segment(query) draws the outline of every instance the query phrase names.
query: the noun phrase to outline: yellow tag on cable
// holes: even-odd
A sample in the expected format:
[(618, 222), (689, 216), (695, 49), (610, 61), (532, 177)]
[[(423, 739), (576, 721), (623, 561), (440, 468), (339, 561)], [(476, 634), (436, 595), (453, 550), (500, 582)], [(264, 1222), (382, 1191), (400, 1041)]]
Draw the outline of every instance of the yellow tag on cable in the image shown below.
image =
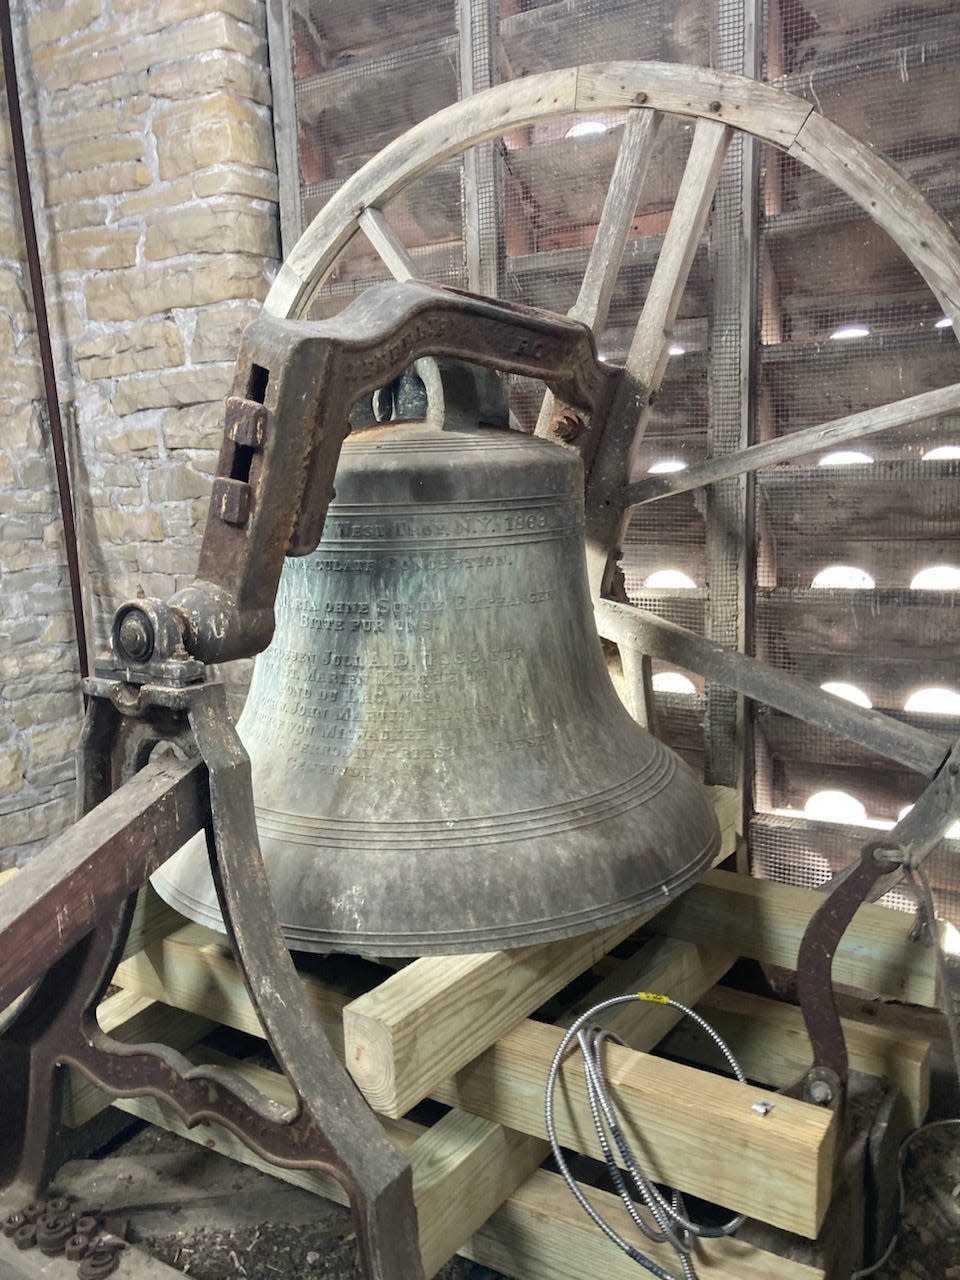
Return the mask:
[(637, 992), (636, 998), (643, 1001), (661, 1004), (670, 1004), (670, 998), (664, 995), (650, 992)]

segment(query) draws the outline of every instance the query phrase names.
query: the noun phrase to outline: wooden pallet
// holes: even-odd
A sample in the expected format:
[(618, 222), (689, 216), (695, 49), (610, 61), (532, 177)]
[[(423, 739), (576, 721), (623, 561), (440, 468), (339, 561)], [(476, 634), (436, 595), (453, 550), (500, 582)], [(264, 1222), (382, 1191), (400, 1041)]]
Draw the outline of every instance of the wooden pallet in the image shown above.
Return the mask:
[[(634, 1277), (637, 1268), (594, 1230), (557, 1175), (539, 1169), (547, 1152), (543, 1114), (544, 1081), (563, 1029), (581, 1008), (622, 990), (653, 989), (702, 1008), (731, 1044), (756, 1087), (652, 1053), (678, 1020), (674, 1010), (653, 1004), (625, 1005), (605, 1021), (633, 1047), (608, 1046), (611, 1087), (652, 1177), (811, 1241), (821, 1231), (834, 1189), (837, 1128), (831, 1112), (779, 1095), (768, 1115), (755, 1113), (751, 1105), (798, 1077), (809, 1063), (809, 1048), (798, 1009), (715, 985), (740, 955), (787, 968), (794, 966), (802, 931), (822, 897), (810, 891), (714, 870), (677, 902), (656, 914), (574, 940), (480, 955), (419, 959), (392, 972), (341, 957), (314, 962), (301, 978), (320, 1022), (389, 1134), (411, 1157), (425, 1273), (431, 1277), (457, 1251), (519, 1280)], [(185, 921), (150, 893), (143, 895), (116, 981), (120, 989), (101, 1006), (101, 1024), (123, 1041), (166, 1041), (200, 1061), (212, 1058), (197, 1042), (216, 1024), (263, 1035), (224, 936)], [(937, 994), (933, 952), (910, 940), (911, 918), (872, 904), (862, 908), (840, 947), (833, 970), (836, 982), (858, 990), (932, 1006)], [(852, 1066), (898, 1084), (916, 1125), (926, 1112), (929, 1088), (929, 1041), (881, 1025), (851, 1021), (845, 1024)], [(822, 1280), (828, 1271), (731, 1239), (705, 1242), (697, 1262), (704, 1280)], [(120, 1108), (325, 1196), (343, 1201), (341, 1189), (324, 1175), (268, 1166), (225, 1131), (201, 1125), (189, 1130), (151, 1098), (116, 1102)], [(565, 1068), (557, 1096), (557, 1123), (564, 1145), (598, 1155), (580, 1070), (574, 1060)], [(566, 1009), (555, 1026), (529, 1017), (588, 970), (598, 979), (583, 1003)], [(79, 1125), (109, 1103), (90, 1084), (74, 1079), (68, 1094), (68, 1121)], [(231, 1060), (230, 1064), (278, 1101), (292, 1101), (288, 1084), (278, 1073)], [(727, 855), (735, 843), (734, 794), (713, 789)], [(405, 1114), (426, 1097), (452, 1108), (428, 1129)], [(597, 1204), (629, 1233), (619, 1200), (596, 1191)], [(667, 1250), (644, 1246), (670, 1269), (675, 1261)], [(705, 1049), (699, 1041), (687, 1047), (694, 1062)], [(682, 1027), (673, 1042), (687, 1044)]]

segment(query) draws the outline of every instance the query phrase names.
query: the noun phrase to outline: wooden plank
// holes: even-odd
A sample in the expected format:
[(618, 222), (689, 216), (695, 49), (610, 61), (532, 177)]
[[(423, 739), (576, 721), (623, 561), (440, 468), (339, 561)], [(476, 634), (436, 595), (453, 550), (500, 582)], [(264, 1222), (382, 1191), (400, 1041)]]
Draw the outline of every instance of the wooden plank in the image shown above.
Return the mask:
[[(813, 1053), (799, 1007), (718, 985), (697, 1003), (697, 1010), (727, 1042), (750, 1079), (783, 1089), (799, 1079), (809, 1068)], [(852, 1068), (887, 1079), (901, 1090), (909, 1106), (912, 1128), (922, 1124), (929, 1105), (930, 1079), (930, 1044), (929, 1039), (846, 1018), (842, 1021)], [(723, 1065), (717, 1049), (700, 1030), (687, 1021), (679, 1023), (660, 1047), (663, 1051), (692, 1063), (713, 1068)]]
[[(750, 446), (731, 456), (712, 458), (685, 471), (651, 477), (629, 485), (625, 497), (629, 504), (646, 503), (713, 483), (717, 480), (759, 470), (895, 428), (927, 420), (945, 413), (960, 411), (960, 382), (848, 416), (814, 427), (802, 429), (780, 438)], [(821, 471), (820, 480), (826, 479)]]
[[(647, 925), (649, 931), (706, 945), (731, 949), (740, 955), (789, 969), (795, 968), (798, 949), (809, 919), (824, 899), (816, 891), (714, 870)], [(833, 968), (833, 981), (907, 1002), (931, 1006), (937, 1003), (937, 980), (934, 950), (911, 940), (912, 918), (904, 913), (868, 903), (859, 910), (838, 947)]]
[(343, 1009), (347, 1069), (372, 1107), (383, 1114), (398, 1117), (431, 1093), (432, 1087), (476, 1057), (502, 1033), (549, 998), (651, 918), (651, 912), (597, 933), (513, 950), (460, 956), (427, 957), (415, 961)]
[[(603, 1236), (592, 1225), (558, 1175), (538, 1169), (460, 1251), (462, 1255), (519, 1280), (598, 1280), (636, 1280), (641, 1273), (636, 1263)], [(694, 1257), (700, 1280), (825, 1280), (824, 1270), (774, 1255), (735, 1238), (699, 1241)], [(676, 1255), (670, 1248), (641, 1239), (617, 1196), (591, 1188), (589, 1198), (603, 1216), (623, 1238), (636, 1241), (639, 1249), (673, 1274), (677, 1266)]]
[[(263, 1030), (225, 936), (199, 925), (189, 924), (147, 945), (143, 951), (124, 960), (115, 971), (114, 982), (128, 991), (184, 1009), (255, 1036), (263, 1037)], [(350, 997), (310, 976), (301, 975), (307, 998), (336, 1051), (341, 1054), (343, 1041), (341, 1012)]]
[(35, 856), (17, 878), (16, 891), (11, 884), (0, 890), (0, 932), (8, 941), (0, 960), (0, 1009), (16, 997), (93, 928), (111, 894), (121, 902), (125, 886), (138, 885), (203, 825), (206, 808), (206, 767), (199, 760), (183, 761), (152, 762)]
[[(770, 1099), (766, 1091), (610, 1044), (606, 1060), (608, 1084), (630, 1143), (643, 1152), (645, 1167), (653, 1179), (810, 1238), (817, 1236), (830, 1199), (836, 1134), (833, 1115), (794, 1099), (778, 1098), (775, 1108), (764, 1117), (751, 1110), (754, 1103)], [(498, 1042), (433, 1093), (439, 1100), (508, 1126), (546, 1136), (543, 1108), (544, 1082), (563, 1033), (557, 1028), (527, 1021), (501, 1037)], [(594, 1131), (581, 1066), (570, 1058), (562, 1069), (556, 1099), (557, 1133), (562, 1144), (602, 1160), (602, 1153)]]
[[(455, 1072), (496, 1040), (498, 1036), (549, 998), (638, 928), (649, 915), (582, 937), (506, 951), (470, 955), (420, 958), (344, 1008), (343, 1021), (348, 1069), (371, 1106), (384, 1115), (400, 1116), (429, 1094), (433, 1086)], [(727, 789), (715, 788), (712, 794), (723, 834), (719, 859), (729, 855), (736, 843), (736, 823)]]

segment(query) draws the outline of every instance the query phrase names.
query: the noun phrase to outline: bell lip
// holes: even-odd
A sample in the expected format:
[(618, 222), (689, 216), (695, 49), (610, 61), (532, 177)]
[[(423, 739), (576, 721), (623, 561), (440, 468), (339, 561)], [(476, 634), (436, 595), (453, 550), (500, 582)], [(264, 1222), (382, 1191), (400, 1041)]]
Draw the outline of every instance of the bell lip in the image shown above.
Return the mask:
[[(599, 907), (594, 906), (547, 921), (529, 921), (473, 930), (438, 931), (429, 937), (414, 938), (409, 935), (363, 932), (345, 933), (280, 925), (289, 950), (310, 954), (332, 953), (405, 958), (435, 955), (475, 954), (541, 944), (597, 932), (655, 908), (667, 906), (700, 879), (716, 858), (722, 840), (717, 827), (702, 852), (677, 871), (669, 880), (657, 882), (630, 898)], [(188, 919), (226, 935), (220, 912), (205, 901), (189, 897), (164, 877), (162, 868), (151, 877), (152, 886), (165, 903)]]

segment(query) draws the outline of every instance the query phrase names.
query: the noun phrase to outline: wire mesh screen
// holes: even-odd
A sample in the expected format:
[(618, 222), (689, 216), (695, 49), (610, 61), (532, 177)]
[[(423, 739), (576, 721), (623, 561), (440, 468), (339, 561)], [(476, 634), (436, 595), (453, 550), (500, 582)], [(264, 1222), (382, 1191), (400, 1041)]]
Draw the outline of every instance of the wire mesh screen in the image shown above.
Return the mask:
[[(950, 739), (960, 732), (960, 691), (953, 643), (960, 600), (960, 506), (957, 495), (960, 420), (945, 417), (857, 441), (841, 450), (824, 450), (759, 476), (756, 493), (757, 559), (756, 651), (765, 661)], [(762, 298), (758, 432), (764, 440), (951, 383), (960, 378), (958, 346), (935, 296), (892, 239), (836, 187), (789, 157), (766, 150), (761, 230)], [(955, 4), (895, 5), (879, 0), (820, 0), (791, 4), (767, 5), (766, 79), (810, 101), (819, 111), (886, 155), (954, 226), (960, 202), (960, 102), (955, 90), (960, 43)], [(756, 715), (757, 814), (750, 835), (756, 873), (801, 883), (823, 880), (850, 860), (876, 829), (892, 825), (925, 785), (916, 774), (762, 707)], [(930, 862), (940, 908), (956, 917), (960, 873), (943, 850)]]

